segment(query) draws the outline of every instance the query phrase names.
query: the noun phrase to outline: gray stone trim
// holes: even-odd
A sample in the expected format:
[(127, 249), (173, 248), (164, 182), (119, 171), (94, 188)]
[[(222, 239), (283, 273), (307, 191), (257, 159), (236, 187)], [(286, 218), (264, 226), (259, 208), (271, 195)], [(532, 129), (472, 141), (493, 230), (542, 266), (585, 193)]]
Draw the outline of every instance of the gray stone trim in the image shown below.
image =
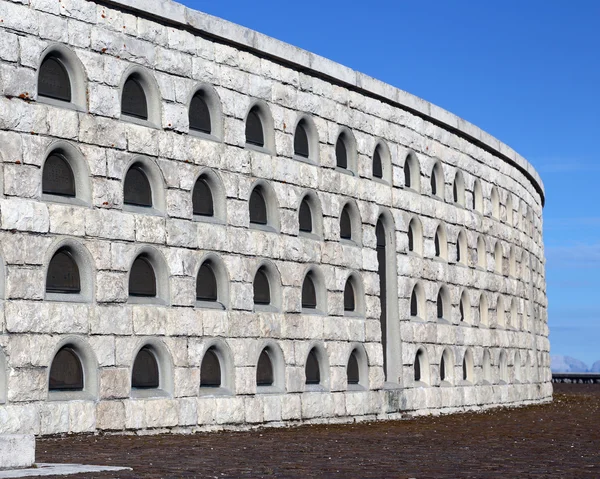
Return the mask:
[[(88, 75), (81, 61), (77, 55), (72, 49), (61, 43), (50, 43), (41, 54), (39, 58), (39, 62), (36, 69), (35, 93), (32, 95), (38, 102), (82, 112), (86, 112), (88, 108), (87, 90), (88, 92), (87, 81)], [(37, 95), (37, 86), (39, 82), (39, 75), (40, 67), (45, 58), (50, 55), (54, 55), (60, 60), (67, 71), (71, 84), (71, 101), (70, 103)]]
[(137, 65), (130, 65), (126, 70), (122, 76), (119, 88), (119, 113), (122, 103), (122, 98), (123, 88), (126, 82), (131, 76), (135, 77), (143, 88), (146, 98), (148, 113), (148, 120), (144, 120), (126, 115), (120, 113), (120, 119), (124, 121), (147, 127), (159, 129), (163, 127), (162, 116), (162, 98), (159, 86), (152, 72), (141, 66)]
[(163, 215), (166, 211), (165, 184), (163, 175), (159, 167), (154, 160), (142, 155), (138, 155), (131, 158), (122, 172), (122, 193), (124, 197), (125, 178), (129, 170), (134, 164), (138, 164), (146, 175), (151, 187), (153, 207), (140, 207), (133, 205), (128, 205), (123, 202), (123, 210), (138, 213), (156, 215)]
[[(144, 337), (139, 340), (132, 356), (130, 364), (130, 394), (132, 398), (172, 397), (173, 393), (174, 376), (174, 366), (171, 353), (167, 345), (161, 340), (155, 337)], [(136, 389), (132, 387), (133, 365), (138, 354), (144, 347), (148, 348), (155, 356), (159, 371), (159, 387), (156, 389)]]
[(72, 238), (64, 238), (54, 242), (45, 254), (44, 265), (44, 285), (50, 263), (55, 254), (61, 249), (66, 249), (72, 256), (76, 263), (79, 270), (81, 291), (77, 294), (68, 294), (54, 293), (45, 291), (45, 300), (49, 301), (90, 303), (94, 301), (95, 295), (96, 270), (95, 263), (88, 249), (78, 239)]
[(217, 304), (203, 301), (196, 301), (196, 307), (201, 308), (219, 308), (228, 309), (230, 301), (230, 294), (229, 289), (230, 279), (227, 267), (219, 255), (211, 252), (204, 255), (198, 265), (195, 276), (196, 280), (197, 280), (200, 269), (206, 262), (211, 267), (214, 273), (217, 284)]
[(78, 147), (68, 141), (62, 140), (51, 141), (44, 154), (44, 158), (42, 166), (42, 173), (46, 161), (51, 154), (56, 153), (60, 153), (68, 163), (73, 173), (76, 191), (76, 197), (72, 198), (42, 193), (42, 199), (45, 201), (62, 203), (80, 206), (89, 206), (92, 202), (92, 190), (90, 182), (91, 180), (89, 166), (86, 159)]
[[(47, 360), (46, 381), (46, 386), (48, 393), (48, 401), (95, 400), (98, 395), (98, 362), (93, 349), (85, 338), (77, 336), (71, 336), (64, 337), (56, 344)], [(84, 389), (81, 391), (52, 391), (48, 390), (51, 366), (57, 353), (65, 346), (69, 347), (77, 354), (82, 366), (84, 377)]]
[[(214, 86), (205, 82), (200, 82), (192, 89), (187, 102), (187, 109), (188, 115), (187, 122), (189, 134), (194, 136), (219, 142), (223, 142), (223, 120), (222, 101)], [(192, 99), (198, 92), (201, 92), (209, 110), (211, 119), (211, 135), (202, 132), (193, 130), (189, 128), (189, 112)]]
[(128, 296), (128, 302), (132, 304), (143, 304), (166, 305), (170, 305), (170, 274), (167, 262), (163, 254), (153, 246), (140, 246), (131, 257), (127, 271), (126, 283), (125, 290), (128, 291), (129, 279), (129, 275), (133, 264), (140, 255), (144, 255), (148, 259), (154, 270), (156, 282), (156, 297), (140, 297)]
[[(319, 165), (321, 164), (320, 157), (320, 148), (319, 146), (322, 140), (319, 136), (319, 132), (311, 115), (299, 112), (293, 130), (293, 135), (295, 138), (296, 131), (300, 122), (303, 121), (307, 135), (309, 148), (309, 157), (307, 158), (296, 155), (293, 152), (293, 158), (296, 160), (312, 164)], [(292, 151), (293, 149), (293, 142), (292, 144)]]
[(201, 355), (200, 367), (207, 351), (212, 348), (218, 358), (221, 369), (221, 387), (217, 388), (203, 388), (201, 385), (199, 394), (204, 397), (209, 396), (221, 396), (234, 395), (236, 390), (236, 385), (235, 366), (232, 352), (230, 346), (225, 340), (218, 338), (208, 338), (202, 342), (202, 348), (199, 352)]
[(369, 380), (369, 358), (363, 344), (359, 343), (351, 343), (345, 356), (346, 370), (350, 357), (353, 352), (355, 352), (359, 368), (359, 384), (355, 385), (347, 384), (347, 377), (346, 380), (346, 386), (349, 391), (366, 391), (370, 389)]
[[(304, 374), (305, 372), (305, 367), (309, 352), (314, 350), (316, 355), (319, 366), (320, 378), (320, 383), (317, 385), (310, 385), (305, 383), (304, 391), (311, 392), (324, 392), (330, 390), (330, 365), (329, 358), (326, 346), (322, 341), (312, 341), (306, 344), (303, 344), (297, 354), (304, 358), (304, 362), (302, 364)], [(302, 376), (306, 379), (305, 374)]]
[(278, 343), (270, 339), (265, 339), (257, 342), (257, 346), (254, 364), (257, 368), (259, 358), (262, 351), (266, 349), (272, 364), (273, 372), (273, 386), (256, 386), (256, 394), (278, 394), (286, 392), (286, 360), (283, 352)]

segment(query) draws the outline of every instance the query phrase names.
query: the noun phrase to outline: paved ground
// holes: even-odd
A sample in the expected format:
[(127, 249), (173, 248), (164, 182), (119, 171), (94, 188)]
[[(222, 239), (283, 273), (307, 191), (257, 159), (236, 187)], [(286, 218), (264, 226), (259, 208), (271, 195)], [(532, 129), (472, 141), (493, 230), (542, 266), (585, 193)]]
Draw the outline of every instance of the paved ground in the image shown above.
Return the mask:
[(391, 422), (337, 426), (316, 426), (251, 432), (199, 434), (192, 436), (164, 436), (142, 437), (122, 436), (45, 439), (38, 442), (38, 461), (128, 466), (133, 467), (133, 472), (85, 475), (85, 477), (130, 479), (149, 478), (310, 478), (316, 477), (421, 479), (460, 478), (560, 478), (575, 479), (600, 478), (600, 385), (561, 385), (556, 387), (554, 404), (516, 409), (505, 409), (479, 414), (467, 414)]

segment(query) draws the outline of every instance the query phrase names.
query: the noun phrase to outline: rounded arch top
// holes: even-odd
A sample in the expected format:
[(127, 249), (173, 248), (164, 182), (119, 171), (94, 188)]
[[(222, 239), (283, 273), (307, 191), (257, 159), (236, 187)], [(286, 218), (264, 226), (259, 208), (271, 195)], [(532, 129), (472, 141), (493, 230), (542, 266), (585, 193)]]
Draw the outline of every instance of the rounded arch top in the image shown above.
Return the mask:
[[(57, 43), (52, 43), (44, 50), (40, 56), (38, 65), (36, 71), (36, 83), (38, 87), (37, 101), (50, 104), (57, 106), (68, 106), (79, 111), (87, 111), (88, 106), (87, 101), (87, 74), (83, 64), (75, 52), (65, 45)], [(63, 68), (66, 73), (69, 83), (68, 87), (70, 99), (64, 97), (58, 98), (47, 89), (39, 84), (45, 80), (39, 75), (42, 70), (42, 65), (48, 60), (58, 60), (58, 69)], [(43, 94), (44, 90), (48, 91), (47, 96)]]
[[(120, 85), (120, 94), (121, 118), (127, 121), (155, 128), (160, 128), (162, 124), (162, 101), (159, 86), (152, 72), (143, 67), (136, 65), (132, 65), (123, 74)], [(124, 100), (128, 101), (132, 99), (123, 94), (127, 84), (131, 85), (138, 92), (140, 89), (144, 93), (136, 98), (145, 99), (145, 116), (142, 112), (143, 108), (136, 108), (141, 114), (130, 112), (127, 110), (123, 112)], [(132, 85), (131, 81), (135, 82)]]

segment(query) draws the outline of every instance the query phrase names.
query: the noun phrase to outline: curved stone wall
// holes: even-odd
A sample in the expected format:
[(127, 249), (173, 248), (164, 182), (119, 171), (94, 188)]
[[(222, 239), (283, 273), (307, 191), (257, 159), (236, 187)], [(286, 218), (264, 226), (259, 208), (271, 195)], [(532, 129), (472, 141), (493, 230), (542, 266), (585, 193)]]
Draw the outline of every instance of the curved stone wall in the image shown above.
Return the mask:
[[(0, 153), (2, 170), (0, 220), (2, 315), (0, 321), (0, 433), (55, 433), (138, 430), (191, 430), (248, 424), (387, 418), (539, 402), (551, 399), (542, 225), (543, 187), (534, 169), (515, 152), (472, 125), (424, 101), (314, 55), (169, 1), (125, 0), (102, 2), (75, 0), (16, 2), (0, 0)], [(71, 102), (38, 96), (38, 72), (47, 55), (60, 59), (70, 79)], [(84, 388), (49, 391), (52, 362), (65, 347), (82, 365)], [(47, 159), (56, 152), (69, 164), (76, 190), (74, 198), (51, 194), (41, 188)], [(49, 289), (49, 265), (57, 252), (66, 252), (79, 268), (80, 289), (71, 295)], [(132, 167), (145, 173), (152, 191), (151, 208), (124, 203), (124, 178)], [(134, 77), (146, 94), (147, 120), (122, 115), (122, 93), (127, 79)], [(131, 296), (132, 267), (139, 256), (155, 270), (156, 283), (153, 297)], [(134, 361), (140, 351), (152, 351), (160, 381), (152, 387), (132, 387)], [(211, 117), (211, 133), (189, 130), (189, 108), (200, 91)], [(193, 189), (201, 177), (213, 193), (213, 216), (194, 214)], [(215, 273), (216, 297), (197, 295), (197, 277), (204, 263)], [(266, 201), (266, 224), (250, 223), (249, 200), (256, 187)], [(264, 146), (247, 143), (246, 127), (251, 110), (263, 122)], [(255, 301), (254, 282), (259, 269), (270, 282), (270, 305)], [(209, 350), (220, 366), (220, 385), (208, 384), (209, 368), (202, 365)], [(303, 285), (308, 274), (314, 286), (316, 306), (303, 308)], [(273, 365), (271, 382), (256, 377), (263, 350)], [(305, 198), (312, 216), (312, 231), (300, 231), (299, 211)], [(306, 131), (308, 154), (295, 154), (295, 134), (300, 123)], [(343, 138), (347, 168), (341, 168), (336, 144)]]

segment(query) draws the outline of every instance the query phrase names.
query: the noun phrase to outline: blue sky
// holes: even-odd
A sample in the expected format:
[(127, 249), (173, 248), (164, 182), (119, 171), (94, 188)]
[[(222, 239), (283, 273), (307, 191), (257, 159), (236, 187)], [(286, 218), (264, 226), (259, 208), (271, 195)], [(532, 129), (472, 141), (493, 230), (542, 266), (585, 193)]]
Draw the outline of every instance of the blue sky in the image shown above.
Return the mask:
[(598, 210), (600, 129), (600, 2), (593, 0), (571, 2), (552, 0), (507, 0), (492, 2), (477, 0), (373, 0), (369, 2), (306, 0), (299, 2), (228, 0), (211, 1), (183, 0), (186, 5), (240, 24), (324, 56), (398, 87), (443, 107), (477, 125), (509, 145), (530, 161), (542, 176), (547, 194), (544, 221), (552, 354), (570, 355), (589, 363), (600, 359), (600, 214)]

